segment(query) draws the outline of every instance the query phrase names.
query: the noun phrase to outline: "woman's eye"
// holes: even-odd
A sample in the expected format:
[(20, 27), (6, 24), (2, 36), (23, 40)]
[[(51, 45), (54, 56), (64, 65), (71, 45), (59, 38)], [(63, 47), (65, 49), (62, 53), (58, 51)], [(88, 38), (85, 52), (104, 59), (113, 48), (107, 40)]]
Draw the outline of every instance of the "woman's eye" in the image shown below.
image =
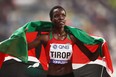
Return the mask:
[(54, 15), (55, 18), (60, 16), (58, 15)]

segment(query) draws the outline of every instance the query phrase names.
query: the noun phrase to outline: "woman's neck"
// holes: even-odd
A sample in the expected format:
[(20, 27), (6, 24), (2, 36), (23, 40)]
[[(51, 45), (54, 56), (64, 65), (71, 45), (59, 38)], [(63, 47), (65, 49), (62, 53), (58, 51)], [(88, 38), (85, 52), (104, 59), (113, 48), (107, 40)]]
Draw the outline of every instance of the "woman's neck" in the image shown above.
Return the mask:
[(67, 37), (67, 33), (63, 30), (59, 31), (57, 30), (52, 32), (55, 39), (62, 40), (63, 40)]
[(59, 29), (57, 28), (53, 28), (53, 33), (62, 35), (67, 33), (65, 31), (64, 28)]

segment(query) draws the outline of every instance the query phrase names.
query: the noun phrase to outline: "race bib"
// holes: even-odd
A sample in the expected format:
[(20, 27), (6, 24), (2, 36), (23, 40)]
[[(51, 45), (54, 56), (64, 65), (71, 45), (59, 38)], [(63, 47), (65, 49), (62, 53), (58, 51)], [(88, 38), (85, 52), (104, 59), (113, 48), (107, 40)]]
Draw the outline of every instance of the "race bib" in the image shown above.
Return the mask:
[(51, 44), (50, 51), (50, 62), (56, 64), (64, 64), (69, 63), (67, 62), (71, 59), (72, 53), (72, 45), (70, 44)]

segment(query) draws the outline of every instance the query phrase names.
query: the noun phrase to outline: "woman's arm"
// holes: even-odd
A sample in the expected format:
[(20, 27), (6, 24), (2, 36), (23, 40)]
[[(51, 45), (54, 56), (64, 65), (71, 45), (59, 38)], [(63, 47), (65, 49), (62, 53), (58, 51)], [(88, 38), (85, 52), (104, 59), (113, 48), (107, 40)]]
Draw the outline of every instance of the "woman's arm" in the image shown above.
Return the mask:
[(74, 43), (75, 44), (76, 44), (83, 53), (92, 61), (96, 60), (97, 59), (99, 55), (99, 50), (98, 52), (99, 48), (99, 46), (93, 54), (80, 40), (76, 38), (72, 35), (70, 35), (71, 39)]

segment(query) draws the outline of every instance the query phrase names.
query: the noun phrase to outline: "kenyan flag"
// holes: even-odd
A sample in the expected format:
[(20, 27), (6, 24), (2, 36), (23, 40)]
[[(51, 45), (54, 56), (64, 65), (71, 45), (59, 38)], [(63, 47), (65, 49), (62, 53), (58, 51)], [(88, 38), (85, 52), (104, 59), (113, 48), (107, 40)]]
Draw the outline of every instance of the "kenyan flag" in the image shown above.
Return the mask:
[[(14, 32), (9, 38), (5, 40), (0, 43), (0, 64), (1, 66), (4, 59), (4, 54), (8, 54), (12, 56), (16, 57), (21, 60), (23, 61), (21, 62), (27, 63), (28, 61), (28, 51), (29, 53), (27, 43), (29, 38), (31, 39), (32, 40), (35, 38), (37, 37), (35, 35), (33, 39), (32, 37), (32, 39), (31, 38), (34, 32), (37, 36), (38, 32), (46, 32), (50, 31), (50, 30), (53, 25), (53, 23), (44, 21), (36, 21), (34, 22), (30, 22), (21, 27)], [(96, 60), (93, 61), (97, 61), (97, 60), (105, 62), (106, 66), (105, 66), (110, 74), (114, 73), (113, 72), (112, 64), (110, 56), (107, 45), (106, 41), (102, 38), (100, 37), (96, 37), (90, 36), (85, 32), (84, 31), (73, 27), (67, 26), (65, 26), (65, 30), (70, 33), (74, 35), (78, 40), (78, 42), (79, 42), (83, 43), (85, 47), (91, 51), (92, 52), (85, 52), (83, 53), (81, 46), (76, 46), (76, 45), (72, 48), (74, 48), (74, 51), (72, 59), (73, 65), (75, 70), (76, 69), (78, 68), (78, 64), (82, 64), (83, 65), (87, 64), (92, 60), (95, 58), (91, 54), (97, 51), (99, 54), (96, 59)], [(39, 64), (43, 66), (42, 67), (46, 72), (48, 68), (47, 66), (47, 62), (45, 53), (44, 48), (45, 47), (41, 46), (41, 52), (38, 54), (40, 54), (38, 58), (41, 64)], [(87, 54), (90, 53), (91, 55), (87, 55), (93, 57), (93, 59), (89, 58), (84, 54)], [(36, 49), (33, 49), (34, 53)], [(103, 58), (104, 56), (104, 60), (102, 60)], [(99, 62), (96, 63), (99, 64)], [(27, 37), (28, 37), (29, 37), (28, 39)]]

